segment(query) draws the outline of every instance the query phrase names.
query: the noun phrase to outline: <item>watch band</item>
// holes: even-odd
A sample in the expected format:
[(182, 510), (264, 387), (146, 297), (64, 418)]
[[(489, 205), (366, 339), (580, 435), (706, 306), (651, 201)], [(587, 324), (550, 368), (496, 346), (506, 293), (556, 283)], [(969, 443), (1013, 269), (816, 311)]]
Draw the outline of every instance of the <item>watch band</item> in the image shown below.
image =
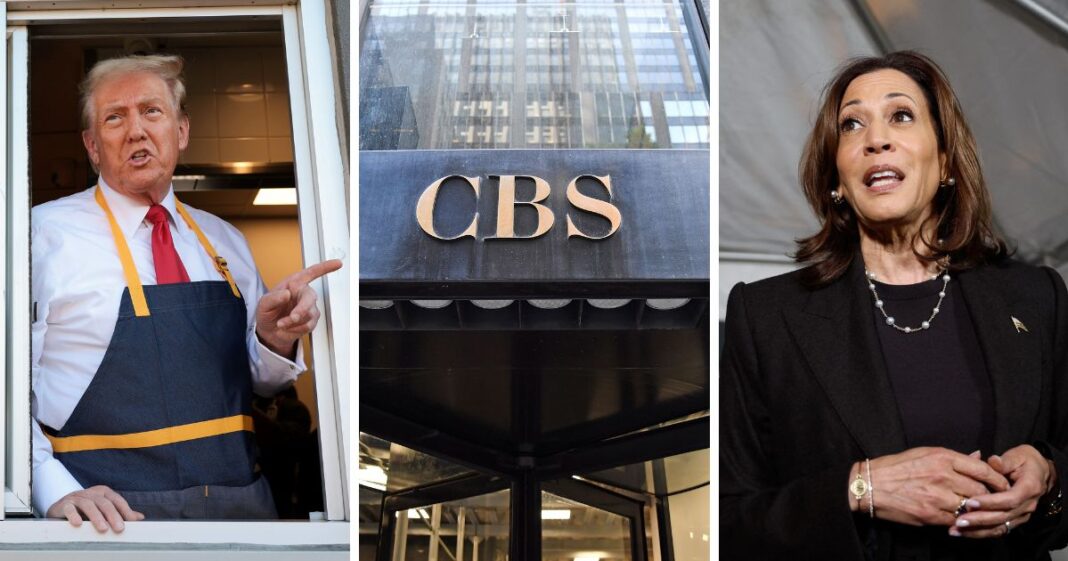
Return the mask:
[(863, 470), (863, 466), (858, 461), (857, 466), (857, 472), (855, 477), (849, 486), (849, 490), (857, 501), (858, 509), (859, 511), (862, 506), (862, 501), (865, 495), (869, 493), (869, 485), (862, 474)]

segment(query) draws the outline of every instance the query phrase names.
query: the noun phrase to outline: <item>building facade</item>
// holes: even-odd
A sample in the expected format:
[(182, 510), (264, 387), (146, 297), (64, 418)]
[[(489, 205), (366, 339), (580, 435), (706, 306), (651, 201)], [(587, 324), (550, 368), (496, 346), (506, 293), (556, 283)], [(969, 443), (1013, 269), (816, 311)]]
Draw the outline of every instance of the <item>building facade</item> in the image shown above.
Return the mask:
[(709, 559), (709, 178), (708, 31), (706, 6), (693, 1), (451, 2), (385, 0), (361, 2), (359, 31), (360, 465), (359, 554), (383, 561), (454, 559), (630, 560)]

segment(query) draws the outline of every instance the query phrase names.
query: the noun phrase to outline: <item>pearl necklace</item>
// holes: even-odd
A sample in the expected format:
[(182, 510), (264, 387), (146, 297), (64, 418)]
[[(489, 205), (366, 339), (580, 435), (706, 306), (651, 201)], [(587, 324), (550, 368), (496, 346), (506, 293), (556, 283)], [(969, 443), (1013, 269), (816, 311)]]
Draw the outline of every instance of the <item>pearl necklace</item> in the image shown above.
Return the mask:
[[(869, 289), (873, 295), (875, 307), (881, 312), (885, 319), (887, 325), (907, 334), (929, 329), (932, 322), (940, 311), (940, 307), (946, 294), (946, 289), (950, 280), (950, 276), (947, 269), (943, 269), (941, 278), (943, 282), (943, 286), (938, 294), (939, 298), (930, 315), (926, 321), (922, 321), (920, 327), (904, 327), (897, 325), (893, 316), (888, 315), (884, 308), (884, 302), (878, 296), (874, 282), (876, 274), (865, 269), (865, 272)], [(937, 279), (939, 275), (932, 275), (932, 279)]]

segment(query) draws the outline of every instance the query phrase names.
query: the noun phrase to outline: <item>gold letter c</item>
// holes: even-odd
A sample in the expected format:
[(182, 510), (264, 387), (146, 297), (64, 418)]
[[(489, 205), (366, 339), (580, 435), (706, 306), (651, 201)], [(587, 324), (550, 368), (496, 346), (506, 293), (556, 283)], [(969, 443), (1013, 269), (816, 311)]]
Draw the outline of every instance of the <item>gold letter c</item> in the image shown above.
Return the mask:
[(467, 236), (475, 238), (477, 232), (478, 214), (477, 210), (468, 227), (458, 235), (451, 237), (444, 237), (437, 233), (433, 225), (433, 213), (438, 193), (442, 184), (447, 180), (456, 177), (464, 179), (474, 190), (477, 204), (480, 188), (480, 179), (476, 177), (470, 177), (459, 175), (450, 175), (438, 179), (425, 189), (418, 199), (416, 210), (417, 221), (423, 231), (435, 238), (443, 240), (454, 240)]

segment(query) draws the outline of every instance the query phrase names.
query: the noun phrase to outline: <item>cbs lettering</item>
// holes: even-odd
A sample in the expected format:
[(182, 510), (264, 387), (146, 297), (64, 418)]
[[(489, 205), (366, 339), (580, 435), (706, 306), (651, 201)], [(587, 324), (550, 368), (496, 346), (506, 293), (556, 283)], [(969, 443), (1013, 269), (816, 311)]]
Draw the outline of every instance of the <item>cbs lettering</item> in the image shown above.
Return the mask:
[[(498, 178), (498, 193), (497, 216), (495, 235), (483, 239), (532, 239), (544, 235), (553, 227), (555, 220), (554, 212), (542, 202), (550, 196), (551, 187), (544, 179), (530, 175), (489, 175), (490, 178)], [(591, 235), (579, 229), (572, 220), (570, 212), (566, 215), (567, 236), (601, 240), (613, 235), (621, 225), (621, 213), (611, 202), (613, 195), (611, 179), (608, 175), (600, 176), (584, 174), (573, 178), (566, 188), (566, 198), (569, 204), (576, 209), (599, 216), (607, 220), (610, 226), (608, 232), (599, 236)], [(479, 221), (479, 212), (475, 212), (469, 225), (456, 235), (446, 236), (438, 232), (433, 223), (433, 213), (441, 187), (447, 180), (455, 178), (462, 179), (475, 194), (476, 204), (482, 193), (480, 178), (460, 175), (449, 175), (436, 180), (427, 187), (419, 197), (416, 207), (417, 222), (423, 231), (432, 237), (443, 240), (454, 240), (466, 237), (476, 238)], [(515, 235), (515, 210), (518, 205), (528, 205), (537, 211), (536, 228), (532, 234), (523, 236)], [(595, 198), (579, 192), (577, 184), (582, 177), (596, 180), (607, 192), (609, 201)], [(516, 200), (516, 178), (528, 179), (534, 181), (535, 193), (531, 200)]]

